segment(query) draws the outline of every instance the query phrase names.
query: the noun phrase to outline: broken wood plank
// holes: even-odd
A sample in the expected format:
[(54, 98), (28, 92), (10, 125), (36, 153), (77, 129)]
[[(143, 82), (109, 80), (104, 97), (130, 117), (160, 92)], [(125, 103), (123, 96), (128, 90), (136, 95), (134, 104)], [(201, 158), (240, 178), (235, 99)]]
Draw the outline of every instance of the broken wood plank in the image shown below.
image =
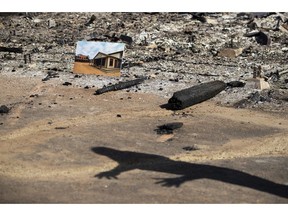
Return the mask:
[(19, 53), (23, 53), (23, 52), (22, 48), (12, 48), (4, 47), (0, 46), (0, 52), (8, 52)]
[(191, 106), (209, 99), (215, 96), (227, 87), (226, 83), (222, 81), (213, 81), (211, 82), (205, 83), (185, 89), (174, 93), (172, 97), (170, 98), (168, 102), (168, 106), (166, 108), (174, 110), (179, 110)]
[(131, 87), (138, 84), (142, 83), (145, 79), (146, 78), (138, 78), (138, 79), (122, 82), (117, 83), (117, 84), (101, 88), (102, 89), (95, 90), (97, 91), (93, 94), (96, 95), (103, 94), (103, 93), (111, 91), (115, 91)]

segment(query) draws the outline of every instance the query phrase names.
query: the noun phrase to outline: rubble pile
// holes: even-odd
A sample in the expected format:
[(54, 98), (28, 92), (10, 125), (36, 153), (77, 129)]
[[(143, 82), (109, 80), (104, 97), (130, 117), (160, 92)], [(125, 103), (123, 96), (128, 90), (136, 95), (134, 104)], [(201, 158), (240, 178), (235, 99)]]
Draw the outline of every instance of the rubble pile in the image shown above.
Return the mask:
[[(154, 93), (168, 98), (172, 96), (173, 92), (201, 83), (218, 80), (228, 83), (237, 81), (242, 83), (239, 87), (227, 86), (226, 90), (212, 99), (224, 105), (240, 107), (256, 107), (262, 106), (278, 108), (287, 103), (288, 75), (287, 71), (288, 47), (288, 13), (186, 13), (7, 13), (0, 13), (0, 73), (12, 76), (19, 76), (38, 77), (45, 82), (55, 83), (55, 85), (70, 84), (75, 87), (94, 87), (98, 89), (110, 83), (115, 84), (121, 81), (126, 81), (141, 77), (147, 77), (147, 81), (139, 86), (131, 87), (131, 91)], [(95, 41), (122, 42), (126, 44), (122, 73), (120, 78), (91, 75), (76, 75), (72, 73), (76, 44), (79, 40)], [(254, 89), (245, 84), (253, 75), (254, 68), (261, 65), (261, 77), (270, 84), (271, 95), (280, 93), (281, 97), (275, 97), (270, 100), (251, 100), (251, 94), (262, 94), (261, 89)], [(239, 105), (243, 99), (247, 101)]]

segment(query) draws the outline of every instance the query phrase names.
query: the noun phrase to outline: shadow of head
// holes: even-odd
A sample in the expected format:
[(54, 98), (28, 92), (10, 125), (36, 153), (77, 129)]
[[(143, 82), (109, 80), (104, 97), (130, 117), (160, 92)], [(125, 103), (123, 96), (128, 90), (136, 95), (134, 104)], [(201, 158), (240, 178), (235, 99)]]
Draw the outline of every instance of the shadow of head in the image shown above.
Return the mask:
[(94, 147), (90, 149), (95, 153), (102, 155), (109, 155), (113, 154), (114, 151), (114, 153), (119, 152), (111, 148), (103, 147)]

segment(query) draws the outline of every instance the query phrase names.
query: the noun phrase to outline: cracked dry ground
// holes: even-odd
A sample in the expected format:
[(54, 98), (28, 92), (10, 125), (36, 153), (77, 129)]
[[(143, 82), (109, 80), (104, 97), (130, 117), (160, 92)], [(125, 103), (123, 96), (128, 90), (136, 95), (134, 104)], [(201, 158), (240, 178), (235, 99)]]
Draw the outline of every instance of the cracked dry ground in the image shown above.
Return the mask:
[[(168, 99), (151, 94), (131, 93), (124, 90), (96, 96), (92, 94), (96, 90), (53, 85), (53, 80), (44, 83), (35, 78), (13, 78), (1, 75), (1, 103), (12, 106), (10, 113), (0, 116), (0, 196), (0, 203), (288, 203), (288, 113), (269, 113), (246, 109), (237, 109), (218, 106), (214, 101), (207, 101), (178, 112), (161, 109), (160, 105), (166, 103)], [(183, 122), (183, 127), (175, 131), (172, 138), (166, 141), (154, 131), (157, 126), (170, 122)], [(199, 150), (187, 151), (182, 149), (187, 146), (194, 147)]]

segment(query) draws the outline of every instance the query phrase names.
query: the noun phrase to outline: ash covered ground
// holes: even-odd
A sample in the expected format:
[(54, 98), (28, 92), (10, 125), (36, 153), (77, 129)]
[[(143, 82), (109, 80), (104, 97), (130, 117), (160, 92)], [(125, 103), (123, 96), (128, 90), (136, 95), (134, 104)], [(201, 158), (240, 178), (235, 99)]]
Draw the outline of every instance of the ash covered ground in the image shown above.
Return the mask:
[[(0, 13), (0, 141), (0, 203), (287, 203), (288, 168), (288, 108), (287, 21), (288, 13), (4, 13)], [(72, 73), (76, 44), (79, 40), (117, 42), (124, 42), (126, 47), (121, 78)], [(176, 91), (213, 80), (230, 83), (224, 90), (211, 99), (179, 111), (172, 111), (161, 107)], [(93, 93), (104, 86), (143, 77), (148, 77), (144, 82), (130, 88), (98, 95)], [(260, 78), (269, 82), (270, 88), (262, 90), (253, 88), (248, 84), (254, 73), (261, 71)], [(231, 88), (231, 81), (237, 85)]]
[[(26, 77), (35, 77), (57, 85), (68, 82), (77, 88), (100, 88), (107, 85), (144, 76), (148, 78), (143, 84), (131, 88), (126, 91), (145, 93), (152, 93), (168, 98), (172, 96), (173, 92), (201, 83), (214, 80), (247, 82), (252, 76), (254, 67), (262, 66), (262, 75), (270, 85), (271, 89), (260, 90), (247, 87), (237, 88), (228, 88), (212, 99), (225, 106), (233, 106), (239, 108), (253, 108), (276, 112), (286, 112), (288, 97), (288, 67), (287, 63), (288, 55), (288, 13), (126, 13), (106, 13), (0, 13), (0, 46), (7, 48), (20, 48), (22, 53), (6, 52), (0, 52), (0, 73), (7, 76)], [(125, 42), (126, 46), (122, 67), (122, 74), (120, 78), (106, 77), (94, 75), (72, 74), (76, 44), (79, 40), (117, 42)], [(27, 53), (31, 55), (31, 62), (27, 59), (25, 64), (24, 57)], [(227, 47), (231, 52), (227, 54), (223, 53)]]

